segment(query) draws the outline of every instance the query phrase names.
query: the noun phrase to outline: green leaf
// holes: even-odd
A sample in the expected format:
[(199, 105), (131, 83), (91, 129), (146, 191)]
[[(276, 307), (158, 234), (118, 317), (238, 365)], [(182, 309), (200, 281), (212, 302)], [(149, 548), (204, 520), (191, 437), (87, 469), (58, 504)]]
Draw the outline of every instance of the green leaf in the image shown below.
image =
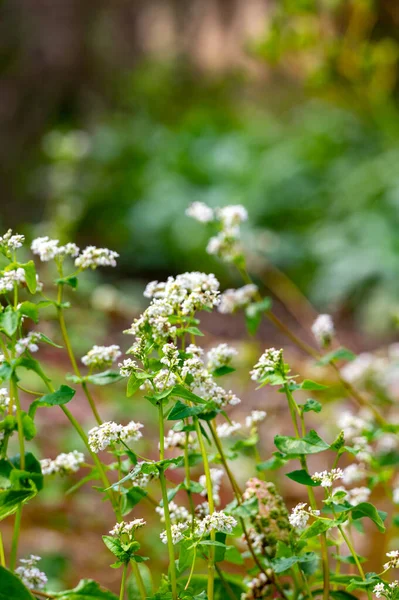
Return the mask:
[(54, 342), (44, 334), (42, 333), (40, 333), (40, 341), (41, 341), (53, 347), (61, 349), (64, 347), (60, 345), (59, 345)]
[(0, 520), (1, 520), (16, 512), (19, 505), (28, 501), (36, 495), (36, 489), (32, 489), (10, 490), (0, 491)]
[(35, 400), (31, 405), (29, 409), (29, 415), (33, 418), (35, 414), (38, 407), (44, 406), (48, 407), (57, 405), (57, 406), (66, 404), (73, 398), (75, 394), (75, 390), (66, 385), (61, 385), (59, 389), (52, 393), (45, 395), (39, 399)]
[(0, 600), (33, 600), (33, 597), (28, 589), (24, 586), (22, 582), (18, 577), (8, 570), (0, 566)]
[(67, 591), (57, 593), (52, 595), (60, 600), (117, 600), (117, 596), (112, 593), (101, 586), (96, 582), (88, 579), (85, 579), (80, 581), (78, 585), (74, 589)]
[(21, 303), (18, 310), (19, 310), (20, 315), (26, 316), (28, 317), (36, 323), (38, 323), (39, 318), (38, 317), (38, 308), (36, 304), (32, 302), (28, 301), (26, 301)]
[(0, 314), (0, 330), (4, 332), (7, 336), (11, 338), (17, 330), (19, 319), (19, 315), (18, 311), (14, 310), (12, 306), (7, 306), (5, 310)]
[(203, 411), (203, 405), (198, 406), (193, 406), (191, 407), (186, 405), (179, 400), (178, 400), (171, 410), (168, 416), (167, 420), (171, 421), (176, 420), (180, 420), (192, 416), (199, 414)]
[(195, 336), (204, 336), (204, 335), (198, 328), (198, 327), (193, 326), (189, 326), (185, 331)]
[(224, 560), (232, 564), (238, 565), (242, 565), (244, 564), (244, 560), (241, 554), (238, 549), (234, 546), (228, 546), (225, 551), (225, 555)]
[(300, 470), (296, 470), (286, 474), (287, 477), (294, 481), (303, 485), (308, 486), (315, 487), (320, 486), (320, 483), (314, 481), (306, 470), (302, 469)]
[(25, 278), (28, 289), (31, 294), (35, 294), (37, 287), (36, 270), (34, 262), (32, 260), (24, 264), (21, 264), (21, 266), (24, 270), (25, 274)]
[(258, 329), (262, 319), (262, 314), (271, 309), (272, 303), (270, 298), (267, 297), (262, 300), (258, 302), (252, 303), (245, 309), (245, 317), (247, 329), (250, 335), (255, 335)]
[(308, 390), (315, 390), (315, 391), (328, 389), (328, 386), (323, 385), (318, 383), (311, 380), (306, 379), (299, 385), (299, 389)]
[(68, 277), (55, 279), (55, 283), (58, 285), (68, 285), (74, 289), (78, 288), (78, 278), (75, 276), (70, 276)]
[(257, 515), (259, 511), (259, 505), (258, 498), (255, 496), (245, 501), (231, 509), (231, 514), (238, 517), (246, 518)]
[(95, 374), (90, 375), (86, 377), (86, 381), (87, 381), (93, 384), (102, 386), (110, 384), (119, 381), (123, 378), (118, 371), (108, 370), (103, 372)]
[[(216, 576), (215, 578), (214, 593), (214, 600), (226, 600), (230, 598), (229, 594), (226, 589), (226, 584), (236, 598), (240, 598), (242, 593), (248, 590), (247, 589), (243, 582), (243, 578), (238, 576), (236, 577), (227, 573), (223, 573), (223, 579), (225, 583)], [(194, 598), (202, 592), (207, 589), (208, 579), (207, 575), (194, 575), (191, 580), (189, 590), (194, 597)], [(187, 577), (178, 580), (184, 582), (185, 584)], [(161, 600), (166, 600), (167, 596), (163, 595)], [(206, 600), (206, 596), (204, 596), (204, 600)]]
[[(153, 594), (153, 586), (151, 572), (149, 568), (145, 564), (141, 563), (138, 566), (145, 590), (148, 597)], [(142, 597), (140, 591), (137, 586), (137, 582), (134, 574), (128, 579), (127, 586), (127, 592), (128, 600), (142, 600)]]
[(306, 540), (316, 536), (326, 531), (336, 525), (335, 521), (331, 519), (319, 518), (307, 529), (301, 534), (301, 539)]
[(16, 360), (14, 364), (15, 367), (22, 367), (32, 371), (36, 373), (43, 381), (47, 383), (51, 381), (45, 374), (42, 369), (38, 361), (29, 357), (22, 356)]
[(341, 347), (327, 354), (317, 361), (315, 365), (322, 366), (333, 363), (339, 360), (353, 361), (357, 357), (353, 352), (343, 347)]
[(311, 399), (307, 399), (305, 403), (302, 407), (303, 412), (308, 412), (312, 411), (318, 413), (320, 413), (322, 409), (322, 404), (316, 400), (309, 398)]
[(30, 415), (24, 412), (22, 414), (22, 426), (24, 437), (27, 441), (31, 440), (35, 437), (36, 433), (36, 427), (33, 420)]
[(7, 362), (3, 362), (0, 366), (0, 381), (2, 382), (7, 381), (11, 378), (13, 371), (13, 367)]
[(180, 385), (175, 385), (172, 389), (171, 394), (169, 394), (173, 397), (177, 397), (180, 398), (196, 403), (204, 404), (206, 401), (195, 394), (191, 392), (191, 391)]
[(258, 471), (275, 470), (280, 468), (286, 464), (288, 460), (285, 456), (277, 452), (275, 452), (271, 458), (255, 466)]
[(122, 514), (124, 516), (130, 513), (131, 511), (141, 500), (147, 496), (147, 492), (143, 489), (137, 486), (133, 486), (128, 490), (126, 494), (123, 495), (123, 499)]
[(385, 527), (382, 519), (380, 514), (374, 506), (371, 503), (363, 502), (356, 506), (351, 510), (352, 518), (355, 520), (365, 517), (367, 517), (374, 522), (380, 532), (385, 532)]
[[(25, 464), (24, 469), (19, 472), (24, 473), (25, 477), (33, 481), (38, 491), (40, 491), (43, 487), (43, 477), (40, 462), (36, 458), (30, 451), (25, 454)], [(19, 470), (21, 469), (20, 462), (20, 455), (18, 454), (9, 459), (9, 462), (13, 465), (15, 469)], [(12, 476), (13, 471), (9, 472)]]
[(225, 365), (215, 369), (212, 373), (212, 375), (215, 377), (219, 377), (235, 372), (235, 370), (233, 367), (226, 365)]
[(143, 382), (139, 379), (136, 377), (134, 373), (132, 373), (129, 378), (127, 383), (127, 387), (126, 396), (129, 397), (133, 396), (139, 389)]
[(302, 555), (296, 556), (277, 558), (272, 561), (273, 567), (274, 572), (278, 574), (288, 570), (294, 565), (299, 563), (302, 567), (302, 564), (318, 560), (318, 556), (313, 552), (307, 552)]
[(103, 535), (102, 538), (106, 546), (114, 555), (117, 559), (123, 563), (125, 563), (129, 561), (131, 557), (131, 553), (126, 551), (123, 549), (121, 541), (117, 538), (110, 536)]
[(281, 453), (291, 458), (311, 454), (315, 454), (329, 449), (329, 445), (319, 437), (316, 431), (310, 430), (308, 434), (305, 437), (298, 439), (294, 437), (284, 436), (277, 435), (274, 440), (276, 446)]

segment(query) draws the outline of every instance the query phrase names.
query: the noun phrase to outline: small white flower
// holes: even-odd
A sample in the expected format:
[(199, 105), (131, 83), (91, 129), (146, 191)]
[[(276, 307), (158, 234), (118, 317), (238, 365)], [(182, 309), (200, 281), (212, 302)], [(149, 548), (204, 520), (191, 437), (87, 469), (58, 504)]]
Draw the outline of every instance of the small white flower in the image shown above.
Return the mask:
[(236, 349), (232, 347), (225, 343), (222, 343), (208, 351), (207, 356), (207, 367), (211, 372), (221, 367), (230, 365), (233, 359), (238, 353)]
[(291, 513), (288, 518), (290, 523), (294, 528), (301, 529), (305, 529), (309, 519), (312, 515), (313, 517), (319, 516), (320, 511), (316, 510), (312, 510), (310, 507), (308, 508), (306, 503), (300, 503), (293, 508)]
[(221, 221), (223, 229), (224, 229), (237, 235), (237, 229), (241, 223), (248, 219), (248, 213), (244, 206), (240, 205), (229, 205), (225, 207), (216, 210), (216, 215), (219, 221)]
[(37, 343), (41, 338), (40, 333), (34, 332), (29, 332), (25, 338), (20, 338), (15, 345), (15, 350), (18, 357), (26, 351), (33, 353), (39, 350)]
[(179, 353), (178, 349), (176, 345), (172, 343), (163, 344), (162, 351), (164, 355), (161, 359), (160, 362), (165, 365), (170, 369), (173, 369), (178, 364), (179, 358)]
[(373, 587), (373, 592), (376, 596), (377, 598), (381, 598), (384, 594), (385, 596), (385, 586), (382, 582), (377, 584), (376, 584), (374, 588)]
[[(175, 502), (171, 501), (169, 504), (169, 513), (171, 521), (174, 524), (184, 522), (184, 523), (188, 521), (190, 517), (189, 511), (183, 506), (178, 506)], [(163, 506), (158, 506), (155, 510), (160, 516), (161, 522), (165, 522), (165, 512)]]
[(331, 487), (335, 480), (342, 479), (343, 475), (343, 471), (339, 468), (335, 468), (330, 471), (317, 472), (312, 475), (312, 479), (316, 482), (320, 482), (322, 487)]
[(135, 371), (136, 371), (138, 367), (136, 362), (132, 359), (128, 358), (123, 361), (123, 362), (118, 364), (119, 369), (120, 371), (120, 375), (124, 377), (130, 377), (131, 374)]
[(367, 473), (366, 469), (364, 464), (360, 463), (360, 464), (353, 463), (347, 467), (343, 471), (342, 480), (345, 485), (350, 485), (359, 481), (360, 481), (366, 477)]
[(383, 565), (385, 571), (386, 570), (392, 568), (398, 568), (399, 566), (399, 552), (398, 550), (394, 550), (387, 553), (386, 554), (387, 558), (390, 560)]
[[(220, 505), (220, 498), (219, 493), (221, 486), (221, 482), (224, 475), (224, 471), (222, 469), (212, 468), (211, 467), (210, 472), (212, 487), (213, 498), (216, 505)], [(206, 475), (200, 475), (199, 482), (204, 488), (201, 494), (203, 497), (207, 497), (206, 479)]]
[(234, 528), (238, 524), (235, 518), (227, 514), (222, 511), (219, 511), (205, 516), (203, 520), (197, 523), (196, 532), (197, 535), (203, 535), (209, 533), (213, 530), (228, 534), (231, 534)]
[(335, 330), (334, 325), (332, 318), (329, 314), (320, 314), (316, 319), (313, 324), (311, 328), (316, 340), (321, 347), (325, 347), (329, 346), (335, 334)]
[(84, 365), (99, 368), (110, 365), (118, 359), (121, 355), (120, 347), (117, 345), (106, 346), (102, 346), (94, 345), (92, 349), (88, 351), (87, 354), (83, 356), (81, 360)]
[(72, 242), (60, 247), (58, 239), (51, 239), (47, 236), (37, 238), (32, 242), (31, 247), (33, 254), (38, 255), (42, 262), (47, 262), (59, 256), (61, 257), (68, 256), (75, 257), (79, 254), (79, 249), (77, 245)]
[(194, 202), (186, 209), (185, 214), (190, 217), (200, 222), (205, 223), (209, 222), (214, 220), (214, 210), (204, 203), (196, 201)]
[(88, 434), (88, 442), (91, 450), (96, 453), (103, 450), (115, 442), (123, 441), (125, 442), (138, 440), (143, 436), (139, 429), (144, 428), (142, 424), (131, 421), (128, 425), (123, 426), (114, 422), (106, 422), (98, 426), (91, 429)]
[(43, 475), (50, 475), (54, 474), (67, 475), (78, 471), (81, 465), (84, 461), (84, 454), (75, 450), (68, 453), (62, 453), (53, 460), (49, 459), (42, 459), (40, 462)]
[(241, 429), (241, 424), (233, 421), (231, 423), (225, 422), (221, 424), (217, 425), (216, 429), (217, 431), (217, 435), (221, 438), (225, 438), (229, 437)]
[[(185, 523), (180, 523), (172, 524), (171, 528), (172, 542), (175, 545), (184, 539), (184, 533), (189, 527), (191, 523), (187, 522)], [(160, 535), (161, 541), (165, 544), (167, 544), (167, 532), (165, 529)]]
[(277, 350), (274, 348), (270, 348), (263, 353), (259, 359), (258, 363), (254, 367), (254, 369), (250, 372), (251, 376), (251, 379), (258, 382), (262, 382), (266, 376), (276, 373), (283, 374), (284, 367), (283, 360), (283, 349)]
[(220, 303), (218, 309), (218, 311), (224, 314), (229, 314), (234, 312), (238, 309), (246, 307), (255, 299), (258, 292), (258, 287), (254, 284), (249, 284), (237, 289), (227, 289), (221, 296)]
[(38, 569), (36, 565), (41, 559), (39, 556), (31, 555), (29, 559), (20, 559), (21, 566), (16, 569), (15, 572), (21, 580), (25, 586), (29, 589), (37, 589), (39, 590), (44, 588), (48, 580), (46, 575)]
[(98, 248), (94, 246), (87, 246), (75, 260), (75, 266), (82, 269), (86, 269), (88, 268), (95, 269), (100, 266), (107, 266), (116, 267), (116, 259), (120, 256), (117, 252), (104, 248)]
[(245, 420), (246, 426), (247, 428), (251, 428), (258, 423), (262, 422), (265, 418), (266, 418), (267, 414), (265, 411), (257, 410), (253, 410), (250, 415), (246, 417), (246, 422)]
[(146, 521), (140, 518), (129, 522), (122, 521), (115, 524), (115, 525), (109, 532), (109, 534), (115, 537), (120, 537), (125, 534), (129, 535), (129, 537), (132, 537), (135, 531), (140, 528), (144, 527), (146, 525)]
[[(3, 412), (3, 413), (8, 411), (11, 401), (8, 390), (7, 388), (0, 388), (0, 413)], [(17, 411), (16, 410), (16, 406), (14, 404), (13, 408), (13, 412)], [(0, 363), (1, 365), (1, 360)]]
[(25, 241), (25, 237), (20, 234), (12, 234), (12, 229), (10, 229), (2, 236), (0, 236), (0, 246), (2, 246), (6, 252), (15, 250), (21, 247)]

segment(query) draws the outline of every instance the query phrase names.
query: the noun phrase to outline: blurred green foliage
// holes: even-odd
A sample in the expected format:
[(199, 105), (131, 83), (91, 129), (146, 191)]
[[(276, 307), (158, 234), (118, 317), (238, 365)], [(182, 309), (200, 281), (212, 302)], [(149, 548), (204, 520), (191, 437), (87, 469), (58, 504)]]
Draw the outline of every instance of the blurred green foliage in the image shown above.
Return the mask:
[(249, 210), (250, 220), (246, 242), (250, 248), (287, 273), (319, 307), (332, 309), (344, 303), (358, 307), (368, 318), (371, 313), (378, 326), (387, 326), (398, 295), (399, 267), (399, 178), (397, 170), (399, 155), (398, 114), (392, 107), (380, 109), (374, 120), (364, 120), (353, 112), (314, 100), (278, 111), (266, 110), (266, 99), (260, 95), (249, 99), (240, 94), (241, 81), (217, 82), (198, 81), (188, 72), (146, 66), (124, 87), (124, 108), (100, 118), (86, 131), (52, 130), (43, 139), (43, 164), (32, 176), (37, 184), (31, 188), (39, 195), (48, 194), (47, 216), (35, 233), (47, 232), (89, 243), (104, 244), (121, 252), (120, 268), (123, 275), (151, 278), (188, 269), (214, 270), (226, 285), (232, 283), (229, 274), (204, 252), (207, 238), (207, 229), (185, 217), (184, 211), (193, 200), (201, 200), (212, 206), (241, 203)]

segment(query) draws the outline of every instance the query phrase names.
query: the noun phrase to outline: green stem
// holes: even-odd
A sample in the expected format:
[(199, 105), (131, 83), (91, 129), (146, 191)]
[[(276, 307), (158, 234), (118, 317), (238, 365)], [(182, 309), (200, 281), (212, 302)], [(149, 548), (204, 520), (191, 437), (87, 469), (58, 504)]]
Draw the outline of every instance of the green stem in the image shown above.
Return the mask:
[(4, 548), (3, 541), (1, 531), (0, 533), (0, 562), (1, 566), (5, 568), (6, 566)]
[[(323, 589), (323, 600), (329, 600), (330, 584), (330, 579), (329, 562), (327, 540), (326, 533), (322, 533), (320, 536), (321, 551), (322, 555), (323, 571), (324, 584)], [(298, 407), (289, 389), (288, 384), (284, 384), (284, 389), (288, 402), (290, 412), (294, 427), (296, 438), (300, 439), (300, 434), (296, 417), (298, 412), (299, 412)], [(309, 501), (310, 505), (313, 510), (317, 510), (317, 504), (314, 492), (311, 486), (307, 486)], [(303, 469), (309, 474), (306, 458), (304, 455), (300, 457), (300, 463)]]
[(126, 571), (127, 572), (128, 563), (125, 563), (123, 567), (121, 583), (120, 589), (119, 600), (123, 600), (124, 599), (125, 591)]
[(190, 473), (189, 454), (188, 450), (189, 436), (189, 432), (186, 432), (184, 452), (185, 476), (185, 481), (187, 494), (189, 502), (192, 523), (191, 524), (191, 528), (194, 532), (195, 524), (195, 507), (190, 486)]
[[(73, 350), (67, 330), (63, 309), (61, 305), (63, 294), (63, 285), (59, 284), (58, 287), (58, 302), (57, 313), (60, 327), (64, 343), (75, 375), (81, 379), (82, 379), (82, 375), (78, 366)], [(93, 414), (99, 426), (103, 422), (99, 414), (93, 398), (88, 389), (86, 381), (82, 381), (82, 388), (88, 401)]]
[(11, 548), (10, 559), (10, 571), (14, 571), (16, 567), (17, 554), (18, 550), (18, 545), (20, 530), (22, 515), (22, 504), (20, 504), (17, 509), (15, 516), (14, 528), (13, 532)]
[[(162, 469), (159, 476), (162, 494), (165, 522), (165, 526), (167, 537), (167, 542), (169, 557), (169, 569), (173, 600), (177, 600), (177, 582), (175, 562), (175, 554), (171, 528), (172, 526), (170, 516), (165, 475)], [(162, 402), (159, 405), (159, 425), (160, 447), (160, 460), (164, 460), (165, 451), (164, 444), (164, 420)]]
[(191, 567), (188, 579), (184, 589), (187, 590), (191, 581), (194, 571), (196, 559), (196, 548), (195, 546), (193, 554), (193, 558)]
[[(208, 458), (198, 418), (194, 416), (194, 422), (202, 456), (206, 481), (207, 496), (209, 505), (209, 513), (211, 516), (214, 512), (214, 502), (212, 484)], [(207, 590), (208, 600), (214, 600), (214, 592), (215, 564), (214, 560), (215, 556), (215, 551), (214, 546), (210, 546), (208, 562), (208, 583)], [(212, 529), (210, 533), (210, 540), (215, 542), (215, 531)]]
[(146, 600), (147, 596), (147, 594), (141, 574), (140, 570), (136, 562), (137, 561), (132, 560), (131, 563), (132, 570), (135, 576), (140, 595), (142, 600)]

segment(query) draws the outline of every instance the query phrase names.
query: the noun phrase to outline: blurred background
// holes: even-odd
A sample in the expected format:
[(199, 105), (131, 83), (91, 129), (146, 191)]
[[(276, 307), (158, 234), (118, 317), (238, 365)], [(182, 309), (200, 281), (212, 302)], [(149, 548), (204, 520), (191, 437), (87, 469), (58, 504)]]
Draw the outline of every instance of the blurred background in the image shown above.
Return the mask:
[[(319, 310), (334, 313), (341, 339), (354, 350), (372, 349), (396, 339), (399, 314), (399, 108), (398, 104), (399, 4), (390, 0), (136, 0), (36, 0), (4, 0), (0, 7), (1, 104), (0, 127), (1, 230), (11, 227), (30, 238), (41, 235), (112, 248), (120, 253), (118, 269), (83, 276), (74, 313), (72, 335), (77, 353), (82, 356), (93, 343), (119, 342), (127, 347), (120, 333), (145, 305), (141, 293), (146, 282), (187, 270), (213, 271), (221, 280), (223, 288), (240, 284), (235, 273), (205, 254), (207, 229), (185, 216), (185, 209), (196, 199), (214, 206), (243, 203), (250, 215), (243, 237), (250, 256), (250, 265), (263, 292), (273, 296), (277, 312), (288, 318), (290, 305), (305, 327)], [(86, 576), (96, 576), (95, 570), (108, 564), (107, 550), (98, 546), (98, 529), (103, 528), (103, 515), (93, 511), (94, 495), (63, 498), (64, 484), (50, 488), (45, 515), (32, 505), (26, 510), (32, 522), (25, 535), (26, 551), (49, 553), (48, 563), (54, 582), (76, 583), (77, 576), (69, 561), (73, 555)], [(203, 324), (216, 341), (238, 340), (250, 365), (261, 346), (285, 343), (270, 327), (262, 326), (256, 344), (247, 344), (241, 317), (208, 316)], [(61, 416), (58, 433), (40, 451), (43, 456), (69, 444)], [(104, 409), (112, 419), (125, 414), (131, 405), (120, 388), (119, 404)], [(55, 372), (69, 370), (51, 351), (47, 357)], [(101, 556), (89, 555), (81, 543), (82, 535), (97, 549)], [(115, 588), (119, 575), (111, 571), (104, 582)], [(33, 547), (44, 527), (43, 550)], [(237, 381), (243, 395), (254, 390)], [(134, 406), (135, 419), (146, 409)]]

